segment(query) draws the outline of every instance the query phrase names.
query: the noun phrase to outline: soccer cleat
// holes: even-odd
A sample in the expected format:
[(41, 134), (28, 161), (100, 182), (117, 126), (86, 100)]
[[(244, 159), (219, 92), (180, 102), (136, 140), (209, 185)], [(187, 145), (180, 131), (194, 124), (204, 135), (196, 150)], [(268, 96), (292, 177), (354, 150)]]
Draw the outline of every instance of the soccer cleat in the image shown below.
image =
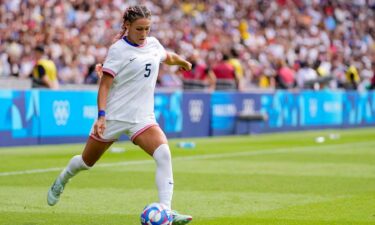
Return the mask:
[(59, 201), (60, 196), (62, 193), (64, 189), (65, 184), (63, 184), (61, 183), (59, 178), (57, 178), (51, 187), (48, 192), (47, 199), (47, 201), (48, 205), (53, 206)]
[(172, 210), (171, 213), (173, 219), (172, 221), (172, 225), (183, 225), (187, 224), (192, 221), (192, 216), (188, 215), (184, 215), (180, 214), (176, 211)]

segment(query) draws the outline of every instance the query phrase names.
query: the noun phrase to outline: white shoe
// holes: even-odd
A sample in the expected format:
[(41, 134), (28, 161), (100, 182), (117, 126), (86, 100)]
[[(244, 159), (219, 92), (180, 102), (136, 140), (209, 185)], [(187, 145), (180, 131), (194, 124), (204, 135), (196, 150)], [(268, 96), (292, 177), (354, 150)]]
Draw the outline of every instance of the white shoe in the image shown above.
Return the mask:
[(177, 211), (173, 210), (172, 209), (171, 214), (173, 219), (172, 221), (172, 225), (184, 225), (192, 221), (192, 216), (188, 215), (183, 215), (178, 213)]
[(48, 205), (53, 206), (59, 201), (60, 196), (64, 190), (65, 184), (62, 184), (59, 178), (57, 178), (51, 187), (48, 192), (47, 199), (47, 201)]

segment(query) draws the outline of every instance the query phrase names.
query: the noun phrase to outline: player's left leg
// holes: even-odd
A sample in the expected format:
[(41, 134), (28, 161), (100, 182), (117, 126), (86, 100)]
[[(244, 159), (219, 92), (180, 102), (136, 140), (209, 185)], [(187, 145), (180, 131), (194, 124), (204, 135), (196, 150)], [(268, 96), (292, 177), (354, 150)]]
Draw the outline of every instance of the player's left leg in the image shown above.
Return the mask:
[[(156, 162), (157, 167), (156, 170), (156, 182), (158, 190), (159, 198), (159, 202), (165, 205), (169, 208), (171, 208), (171, 204), (173, 193), (173, 189), (174, 185), (172, 167), (171, 159), (171, 155), (167, 139), (164, 133), (159, 126), (151, 126), (133, 139), (133, 142), (138, 145), (146, 152), (153, 157)], [(175, 211), (172, 211), (173, 221), (173, 225), (181, 225), (186, 224), (192, 220), (192, 216), (184, 215), (180, 214)]]
[(50, 188), (47, 195), (47, 203), (51, 206), (55, 205), (59, 200), (60, 196), (69, 180), (76, 175), (81, 171), (90, 169), (101, 156), (110, 146), (113, 142), (102, 142), (94, 139), (90, 137), (87, 142), (84, 150), (82, 155), (76, 155), (71, 159), (66, 167), (60, 174), (56, 179)]

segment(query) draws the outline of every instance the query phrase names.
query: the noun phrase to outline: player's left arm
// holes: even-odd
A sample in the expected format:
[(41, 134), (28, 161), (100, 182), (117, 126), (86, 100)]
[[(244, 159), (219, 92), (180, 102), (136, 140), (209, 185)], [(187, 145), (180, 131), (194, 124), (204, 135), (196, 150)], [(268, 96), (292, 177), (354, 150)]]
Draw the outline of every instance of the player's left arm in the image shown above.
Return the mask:
[(184, 70), (191, 70), (192, 66), (192, 64), (183, 58), (179, 55), (173, 52), (166, 52), (166, 59), (163, 61), (168, 65), (177, 65), (183, 69)]

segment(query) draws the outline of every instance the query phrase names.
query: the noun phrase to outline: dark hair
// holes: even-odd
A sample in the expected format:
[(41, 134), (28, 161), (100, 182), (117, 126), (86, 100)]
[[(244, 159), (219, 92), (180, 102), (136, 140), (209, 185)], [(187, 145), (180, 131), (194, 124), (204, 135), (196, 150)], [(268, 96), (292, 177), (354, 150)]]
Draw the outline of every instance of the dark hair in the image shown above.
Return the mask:
[(44, 52), (44, 47), (40, 45), (37, 46), (33, 49), (37, 52), (44, 53), (45, 51)]
[(123, 15), (122, 31), (120, 33), (117, 37), (117, 39), (119, 39), (123, 37), (125, 35), (126, 31), (126, 25), (125, 27), (126, 22), (132, 23), (133, 22), (138, 19), (143, 18), (151, 19), (151, 12), (146, 6), (142, 5), (138, 5), (136, 6), (131, 6), (126, 9)]
[(230, 50), (231, 56), (235, 58), (238, 58), (239, 56), (239, 55), (236, 49), (232, 47)]

